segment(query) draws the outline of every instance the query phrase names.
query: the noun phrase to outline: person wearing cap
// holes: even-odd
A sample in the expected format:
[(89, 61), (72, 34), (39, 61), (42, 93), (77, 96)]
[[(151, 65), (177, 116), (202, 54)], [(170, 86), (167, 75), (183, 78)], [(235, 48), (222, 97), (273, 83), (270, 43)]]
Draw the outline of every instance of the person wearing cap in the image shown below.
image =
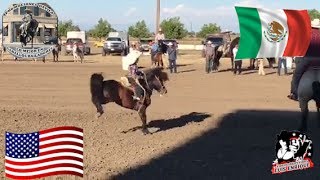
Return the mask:
[(165, 37), (164, 33), (163, 33), (161, 28), (159, 28), (158, 32), (155, 37), (155, 41), (157, 44), (159, 40), (164, 40), (165, 38)]
[(205, 69), (207, 73), (210, 73), (212, 70), (213, 60), (215, 56), (215, 48), (211, 41), (208, 41), (206, 46), (205, 49), (205, 51), (206, 65)]
[(168, 45), (167, 51), (169, 64), (170, 72), (172, 73), (174, 73), (172, 72), (177, 73), (177, 69), (176, 64), (177, 54), (176, 47), (174, 47), (172, 42), (169, 42)]
[(20, 28), (23, 30), (26, 35), (27, 33), (27, 29), (28, 29), (33, 18), (32, 13), (33, 12), (29, 9), (25, 9), (25, 14), (22, 19), (23, 23), (24, 22), (21, 26)]
[(315, 19), (311, 24), (312, 24), (311, 39), (308, 49), (305, 56), (303, 57), (295, 57), (295, 61), (299, 61), (299, 63), (296, 63), (296, 68), (294, 72), (292, 77), (290, 94), (287, 97), (292, 100), (297, 101), (298, 101), (298, 98), (297, 91), (300, 80), (304, 72), (310, 67), (319, 67), (320, 65), (320, 23), (319, 19)]

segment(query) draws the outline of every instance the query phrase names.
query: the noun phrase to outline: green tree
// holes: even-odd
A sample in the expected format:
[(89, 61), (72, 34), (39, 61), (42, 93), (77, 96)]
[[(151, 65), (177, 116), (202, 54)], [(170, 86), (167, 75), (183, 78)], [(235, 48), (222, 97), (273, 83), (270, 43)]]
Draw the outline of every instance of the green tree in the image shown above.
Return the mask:
[(212, 24), (214, 23), (210, 23), (208, 24), (204, 24), (201, 29), (197, 34), (197, 36), (202, 38), (206, 37), (207, 34), (212, 34), (221, 32), (221, 30), (220, 25), (219, 27), (216, 23)]
[(59, 37), (63, 36), (67, 36), (67, 32), (70, 31), (80, 31), (80, 30), (79, 26), (73, 24), (72, 20), (67, 20), (69, 21), (60, 21), (58, 25), (58, 35)]
[(311, 20), (318, 19), (320, 19), (320, 12), (318, 10), (314, 9), (310, 10), (308, 10), (308, 14), (309, 14)]
[(107, 20), (102, 20), (104, 19), (100, 18), (97, 25), (95, 25), (95, 27), (89, 31), (89, 33), (91, 36), (95, 38), (99, 38), (101, 41), (101, 38), (105, 38), (108, 34), (110, 32), (113, 30), (110, 24)]
[(187, 36), (188, 33), (184, 26), (184, 24), (180, 22), (180, 18), (178, 17), (174, 17), (162, 21), (160, 25), (164, 33), (166, 38), (169, 39), (181, 39)]
[(150, 37), (150, 32), (144, 20), (140, 21), (139, 21), (134, 25), (130, 26), (128, 29), (128, 34), (133, 37), (138, 38), (146, 38)]

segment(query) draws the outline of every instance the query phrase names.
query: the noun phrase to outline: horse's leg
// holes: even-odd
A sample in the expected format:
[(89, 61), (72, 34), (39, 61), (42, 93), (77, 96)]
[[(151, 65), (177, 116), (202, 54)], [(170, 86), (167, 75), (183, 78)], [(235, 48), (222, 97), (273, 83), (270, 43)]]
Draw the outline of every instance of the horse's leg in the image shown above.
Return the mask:
[(161, 67), (164, 67), (163, 57), (161, 55)]
[(144, 135), (149, 134), (150, 134), (149, 130), (147, 128), (147, 122), (146, 111), (146, 107), (145, 105), (141, 105), (138, 111), (138, 113), (141, 119), (142, 123), (142, 131)]
[(234, 68), (234, 59), (235, 58), (231, 57), (231, 70), (235, 69)]
[(100, 99), (94, 98), (92, 101), (95, 106), (97, 110), (97, 112), (95, 116), (97, 120), (103, 113), (104, 113), (102, 105), (99, 100)]
[(302, 119), (301, 124), (299, 130), (303, 132), (307, 130), (307, 122), (309, 110), (308, 107), (308, 101), (301, 99), (299, 99), (299, 102), (302, 114)]

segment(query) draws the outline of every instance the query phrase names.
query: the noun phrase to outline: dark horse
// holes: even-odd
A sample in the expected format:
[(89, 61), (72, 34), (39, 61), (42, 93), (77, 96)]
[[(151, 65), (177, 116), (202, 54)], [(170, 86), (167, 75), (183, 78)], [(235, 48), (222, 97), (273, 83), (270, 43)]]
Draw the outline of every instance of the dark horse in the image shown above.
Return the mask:
[(155, 52), (151, 52), (152, 64), (153, 65), (159, 67), (159, 66), (163, 67), (164, 63), (163, 65), (163, 57), (162, 55), (167, 52), (167, 45), (161, 40), (159, 40), (158, 43), (159, 46), (157, 51)]
[(92, 74), (90, 83), (91, 91), (92, 101), (98, 111), (96, 117), (99, 118), (104, 112), (102, 105), (108, 103), (113, 102), (125, 108), (130, 109), (137, 111), (141, 119), (142, 123), (142, 131), (145, 135), (149, 133), (146, 123), (147, 122), (146, 111), (147, 107), (151, 104), (151, 97), (153, 90), (157, 91), (162, 95), (167, 93), (166, 87), (164, 86), (164, 82), (169, 80), (168, 74), (162, 71), (162, 68), (155, 68), (149, 69), (144, 72), (145, 76), (145, 79), (139, 81), (141, 85), (145, 90), (144, 98), (139, 101), (132, 98), (133, 94), (133, 90), (128, 87), (124, 86), (122, 83), (115, 80), (110, 80), (104, 81), (104, 77), (100, 74), (96, 73)]
[(26, 31), (25, 33), (23, 29), (20, 30), (20, 41), (24, 47), (25, 46), (31, 41), (32, 42), (31, 47), (33, 47), (33, 39), (37, 31), (38, 26), (38, 22), (34, 19), (32, 19), (28, 27), (26, 27)]

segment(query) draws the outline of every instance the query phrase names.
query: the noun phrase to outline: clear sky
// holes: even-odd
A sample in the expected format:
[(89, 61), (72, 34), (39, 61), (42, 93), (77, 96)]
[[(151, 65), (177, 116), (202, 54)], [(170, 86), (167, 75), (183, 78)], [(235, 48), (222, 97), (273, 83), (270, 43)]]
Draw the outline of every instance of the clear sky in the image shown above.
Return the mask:
[[(5, 0), (0, 0), (0, 10), (1, 15), (9, 5), (13, 3), (30, 2), (47, 2), (56, 12), (58, 14), (59, 20), (66, 20), (70, 19), (82, 29), (87, 30), (93, 27), (97, 22), (99, 18), (105, 19), (115, 28), (119, 30), (127, 30), (127, 27), (133, 24), (139, 20), (145, 20), (151, 31), (155, 31), (156, 0), (71, 0), (35, 0), (31, 1)], [(217, 23), (224, 30), (228, 29), (239, 33), (238, 21), (234, 6), (243, 6), (260, 7), (274, 9), (315, 9), (320, 10), (320, 4), (319, 0), (283, 0), (279, 1), (263, 0), (161, 0), (161, 19), (177, 16), (180, 16), (182, 21), (188, 30), (198, 31), (204, 23)]]

